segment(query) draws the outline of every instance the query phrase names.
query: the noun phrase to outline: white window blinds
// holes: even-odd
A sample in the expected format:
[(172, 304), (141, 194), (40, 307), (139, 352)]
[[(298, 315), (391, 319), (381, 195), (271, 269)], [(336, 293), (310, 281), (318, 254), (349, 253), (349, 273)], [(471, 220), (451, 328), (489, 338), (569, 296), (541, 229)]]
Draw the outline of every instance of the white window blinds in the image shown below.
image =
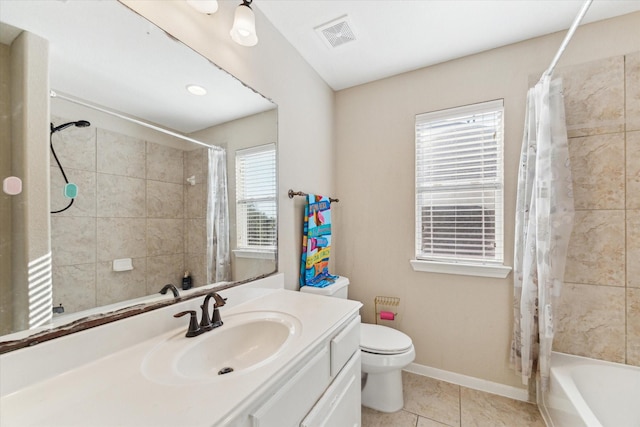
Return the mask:
[(490, 264), (503, 263), (503, 99), (474, 105), (416, 115), (416, 259), (433, 261)]
[(237, 247), (241, 249), (252, 249), (275, 250), (276, 246), (276, 157), (275, 144), (269, 144), (236, 151), (236, 215)]

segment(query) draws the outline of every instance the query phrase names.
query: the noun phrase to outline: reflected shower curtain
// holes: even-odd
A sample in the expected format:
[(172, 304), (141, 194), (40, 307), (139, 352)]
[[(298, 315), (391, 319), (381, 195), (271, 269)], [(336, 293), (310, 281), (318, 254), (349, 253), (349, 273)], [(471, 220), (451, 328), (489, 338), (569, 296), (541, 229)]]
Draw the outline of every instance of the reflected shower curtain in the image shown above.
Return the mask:
[(555, 311), (562, 286), (567, 252), (574, 214), (572, 183), (561, 80), (553, 80), (546, 74), (535, 87), (530, 89), (527, 96), (527, 108), (519, 171), (515, 226), (514, 277), (514, 335), (511, 348), (511, 362), (517, 372), (522, 375), (523, 384), (527, 384), (532, 375), (533, 364), (536, 360), (543, 390), (547, 387), (549, 375), (551, 350), (554, 332)]
[(207, 283), (229, 281), (231, 277), (230, 272), (229, 227), (228, 198), (226, 156), (226, 150), (219, 148), (209, 148), (208, 153), (208, 191), (207, 214)]

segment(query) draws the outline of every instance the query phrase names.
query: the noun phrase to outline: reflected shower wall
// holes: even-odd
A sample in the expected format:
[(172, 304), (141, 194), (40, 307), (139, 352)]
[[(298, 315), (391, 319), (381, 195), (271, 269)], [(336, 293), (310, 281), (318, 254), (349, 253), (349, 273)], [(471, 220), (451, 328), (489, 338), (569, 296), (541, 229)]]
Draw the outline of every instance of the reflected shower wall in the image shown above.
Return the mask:
[[(86, 128), (71, 127), (54, 134), (53, 144), (70, 182), (78, 185), (78, 196), (69, 210), (51, 216), (51, 241), (53, 256), (53, 307), (62, 305), (66, 314), (157, 293), (168, 282), (180, 287), (184, 272), (189, 271), (195, 287), (206, 283), (205, 217), (207, 194), (206, 184), (207, 180), (206, 147), (187, 151), (182, 140), (156, 142), (152, 138), (127, 135), (118, 125), (118, 119), (110, 118), (109, 130), (103, 127), (88, 112), (80, 112), (73, 115), (52, 116), (53, 125), (78, 120), (89, 120), (93, 125)], [(61, 209), (69, 202), (63, 195), (64, 179), (55, 161), (51, 158), (51, 210)], [(114, 271), (113, 261), (131, 257), (134, 270)], [(187, 181), (188, 177), (194, 177), (194, 185)], [(57, 112), (55, 106), (63, 101), (55, 101), (52, 108)], [(122, 128), (131, 125), (122, 123)]]

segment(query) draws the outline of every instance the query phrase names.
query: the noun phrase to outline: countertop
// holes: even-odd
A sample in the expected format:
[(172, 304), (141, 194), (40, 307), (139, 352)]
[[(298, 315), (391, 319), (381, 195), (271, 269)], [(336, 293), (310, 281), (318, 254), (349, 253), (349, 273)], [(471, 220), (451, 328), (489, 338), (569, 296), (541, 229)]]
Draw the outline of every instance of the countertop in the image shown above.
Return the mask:
[[(201, 426), (224, 425), (245, 413), (253, 401), (253, 397), (269, 391), (287, 376), (286, 369), (309, 358), (315, 346), (328, 338), (348, 319), (356, 315), (361, 306), (360, 302), (318, 296), (280, 289), (231, 307), (221, 309), (222, 321), (227, 316), (250, 311), (266, 311), (283, 312), (300, 320), (300, 333), (281, 354), (265, 365), (251, 371), (227, 374), (209, 382), (190, 384), (172, 384), (148, 378), (141, 368), (146, 355), (160, 343), (170, 337), (186, 331), (187, 318), (182, 318), (184, 326), (145, 339), (136, 344), (34, 383), (3, 396), (0, 401), (0, 426), (147, 426)], [(83, 351), (83, 345), (92, 346), (92, 333), (87, 333), (75, 351)], [(169, 317), (181, 310), (177, 305), (163, 309)], [(127, 333), (124, 324), (114, 325), (113, 333)], [(185, 338), (185, 344), (207, 337), (207, 333), (194, 338)], [(54, 353), (49, 357), (61, 357), (71, 349), (67, 348), (58, 355)]]

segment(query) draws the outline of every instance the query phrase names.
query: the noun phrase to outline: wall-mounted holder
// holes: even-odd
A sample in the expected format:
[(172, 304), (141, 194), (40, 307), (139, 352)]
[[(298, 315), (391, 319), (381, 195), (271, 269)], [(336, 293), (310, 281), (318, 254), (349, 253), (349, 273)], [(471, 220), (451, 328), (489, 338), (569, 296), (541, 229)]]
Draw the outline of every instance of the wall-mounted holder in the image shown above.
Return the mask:
[(399, 312), (400, 298), (384, 296), (376, 296), (374, 300), (375, 316), (376, 324), (379, 324), (394, 327), (394, 325), (399, 319)]
[(122, 259), (115, 259), (113, 262), (113, 271), (119, 272), (124, 271), (128, 271), (133, 270), (132, 259), (130, 258), (126, 258)]

